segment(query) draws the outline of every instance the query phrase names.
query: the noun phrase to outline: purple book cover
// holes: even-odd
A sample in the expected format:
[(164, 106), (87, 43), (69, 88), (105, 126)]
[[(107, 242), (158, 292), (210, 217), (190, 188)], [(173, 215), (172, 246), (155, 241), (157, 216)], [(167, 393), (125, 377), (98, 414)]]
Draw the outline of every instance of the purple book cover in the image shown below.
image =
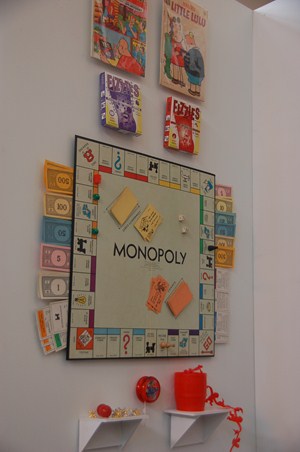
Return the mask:
[(124, 133), (130, 133), (136, 135), (142, 135), (142, 106), (140, 86), (135, 82), (130, 81), (107, 72), (100, 73), (100, 84), (101, 124), (106, 127), (112, 128)]

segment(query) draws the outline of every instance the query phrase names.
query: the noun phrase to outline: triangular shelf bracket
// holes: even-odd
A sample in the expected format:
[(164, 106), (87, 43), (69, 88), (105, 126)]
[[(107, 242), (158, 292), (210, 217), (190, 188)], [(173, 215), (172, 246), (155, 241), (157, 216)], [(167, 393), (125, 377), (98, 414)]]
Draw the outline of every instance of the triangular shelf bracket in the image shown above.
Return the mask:
[(148, 419), (148, 415), (142, 415), (138, 416), (132, 416), (120, 418), (105, 418), (101, 419), (95, 418), (81, 418), (79, 421), (79, 452), (88, 451), (97, 451), (97, 450), (109, 447), (118, 447), (121, 449), (124, 447), (139, 425), (144, 419)]
[(229, 412), (228, 410), (224, 409), (213, 410), (209, 409), (201, 412), (190, 412), (175, 410), (167, 410), (164, 412), (170, 416), (170, 448), (178, 447), (197, 444), (204, 443), (207, 439), (224, 419), (226, 418)]

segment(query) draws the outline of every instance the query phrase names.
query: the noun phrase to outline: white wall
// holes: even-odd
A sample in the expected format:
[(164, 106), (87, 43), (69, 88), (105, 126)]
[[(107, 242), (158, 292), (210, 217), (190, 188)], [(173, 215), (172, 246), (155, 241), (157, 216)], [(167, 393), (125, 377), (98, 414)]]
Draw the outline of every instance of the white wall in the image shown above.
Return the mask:
[(298, 0), (278, 0), (254, 14), (254, 105), (253, 109), (254, 125), (253, 153), (254, 179), (254, 258), (255, 340), (256, 390), (256, 403), (258, 448), (259, 452), (298, 452), (300, 448), (300, 402), (299, 391), (300, 371), (299, 356), (300, 330), (299, 326), (300, 310), (299, 298), (300, 278), (299, 260), (300, 250), (299, 227), (300, 218), (298, 197), (299, 193), (299, 177), (300, 155), (299, 151), (300, 59), (300, 4)]
[[(148, 59), (146, 78), (139, 81), (143, 88), (145, 129), (141, 138), (126, 137), (98, 126), (98, 75), (105, 67), (89, 57), (90, 2), (86, 0), (2, 0), (0, 4), (1, 98), (1, 162), (1, 303), (0, 328), (1, 372), (0, 383), (0, 452), (76, 452), (78, 445), (78, 418), (103, 401), (113, 406), (139, 406), (134, 391), (138, 377), (153, 374), (162, 382), (161, 398), (148, 409), (150, 418), (135, 434), (126, 448), (127, 452), (168, 451), (168, 419), (162, 410), (174, 407), (172, 376), (175, 371), (203, 364), (208, 374), (208, 381), (229, 404), (244, 407), (245, 418), (240, 451), (245, 452), (255, 451), (252, 253), (252, 155), (251, 150), (252, 12), (233, 0), (204, 0), (200, 2), (209, 12), (207, 103), (203, 106), (202, 149), (199, 157), (167, 152), (162, 147), (165, 98), (171, 93), (158, 85), (161, 0), (149, 0)], [(216, 347), (216, 358), (206, 359), (137, 360), (126, 361), (66, 362), (64, 352), (43, 357), (35, 328), (34, 311), (43, 304), (36, 297), (43, 187), (42, 172), (44, 159), (73, 165), (73, 146), (75, 133), (217, 173), (217, 181), (233, 185), (237, 215), (236, 268), (232, 273), (231, 308), (231, 344)], [(222, 452), (230, 449), (234, 425), (224, 422), (205, 445), (188, 447), (188, 451)]]

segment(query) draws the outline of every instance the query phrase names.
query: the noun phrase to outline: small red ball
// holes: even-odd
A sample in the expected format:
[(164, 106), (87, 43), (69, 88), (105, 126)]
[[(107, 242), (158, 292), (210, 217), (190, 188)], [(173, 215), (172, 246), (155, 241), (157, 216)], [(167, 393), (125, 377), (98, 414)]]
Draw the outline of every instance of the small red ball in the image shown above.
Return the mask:
[(97, 173), (95, 174), (94, 175), (94, 183), (95, 185), (99, 185), (101, 182), (101, 174)]
[(97, 408), (97, 412), (100, 417), (108, 418), (111, 415), (112, 411), (111, 407), (105, 404), (100, 404)]

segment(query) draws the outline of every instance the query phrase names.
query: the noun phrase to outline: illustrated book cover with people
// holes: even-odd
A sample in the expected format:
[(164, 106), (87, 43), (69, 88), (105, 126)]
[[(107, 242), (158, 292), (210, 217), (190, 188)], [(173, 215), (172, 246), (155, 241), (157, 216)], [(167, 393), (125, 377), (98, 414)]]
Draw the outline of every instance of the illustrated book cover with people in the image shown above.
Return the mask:
[(147, 11), (147, 0), (92, 0), (91, 56), (96, 58), (108, 64), (130, 73), (133, 73), (140, 76), (145, 76), (146, 56)]
[(142, 135), (142, 102), (140, 85), (135, 82), (117, 76), (106, 71), (100, 74), (100, 107), (101, 123), (102, 125), (124, 133), (130, 133), (136, 135)]
[(198, 5), (188, 0), (175, 1), (171, 0), (163, 0), (162, 23), (160, 58), (160, 84), (185, 95), (192, 97), (196, 100), (205, 101), (206, 51), (206, 37), (208, 18), (208, 12)]
[(200, 147), (200, 127), (201, 115), (200, 108), (196, 105), (184, 102), (171, 96), (167, 98), (164, 138), (164, 147), (177, 150), (188, 152), (192, 154), (198, 154)]

